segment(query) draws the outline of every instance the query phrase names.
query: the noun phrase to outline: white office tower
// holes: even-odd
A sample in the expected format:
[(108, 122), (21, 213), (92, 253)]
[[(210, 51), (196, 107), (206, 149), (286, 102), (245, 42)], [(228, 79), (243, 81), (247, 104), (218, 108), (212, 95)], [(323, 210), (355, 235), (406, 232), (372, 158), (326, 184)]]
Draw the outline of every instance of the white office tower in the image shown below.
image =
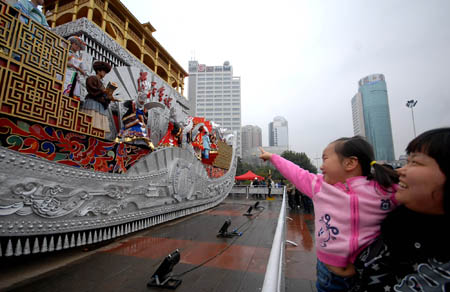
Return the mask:
[(286, 119), (280, 116), (278, 116), (273, 119), (273, 122), (269, 123), (269, 146), (274, 146), (284, 148), (289, 151), (288, 125), (288, 123)]
[(191, 113), (193, 116), (204, 117), (221, 125), (221, 127), (227, 129), (225, 135), (230, 134), (234, 131), (237, 131), (238, 145), (237, 153), (241, 157), (241, 90), (240, 77), (233, 76), (233, 69), (228, 61), (224, 62), (223, 66), (207, 66), (203, 64), (199, 64), (198, 61), (189, 61), (189, 83), (188, 96), (191, 106)]
[(365, 137), (365, 133), (364, 116), (363, 111), (362, 96), (360, 92), (359, 92), (352, 98), (351, 102), (352, 108), (353, 125), (354, 131), (354, 135), (359, 135)]

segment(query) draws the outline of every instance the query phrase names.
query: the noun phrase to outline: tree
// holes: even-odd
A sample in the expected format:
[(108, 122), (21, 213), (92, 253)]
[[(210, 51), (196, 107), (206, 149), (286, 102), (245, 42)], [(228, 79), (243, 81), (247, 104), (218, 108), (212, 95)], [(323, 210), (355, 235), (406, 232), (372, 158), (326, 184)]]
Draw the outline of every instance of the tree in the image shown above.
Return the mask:
[(310, 160), (306, 154), (302, 152), (300, 153), (292, 151), (284, 151), (281, 156), (286, 159), (298, 165), (302, 168), (312, 173), (317, 173), (317, 168), (312, 164)]
[(273, 175), (275, 171), (275, 169), (272, 165), (266, 164), (264, 164), (257, 168), (256, 168), (254, 172), (259, 175), (264, 177), (265, 178), (266, 178), (270, 175), (268, 174), (272, 175), (272, 179), (274, 179)]
[(250, 170), (256, 173), (256, 168), (251, 164), (249, 164), (241, 161), (243, 160), (239, 157), (238, 157), (236, 173), (236, 177), (237, 176), (244, 174)]

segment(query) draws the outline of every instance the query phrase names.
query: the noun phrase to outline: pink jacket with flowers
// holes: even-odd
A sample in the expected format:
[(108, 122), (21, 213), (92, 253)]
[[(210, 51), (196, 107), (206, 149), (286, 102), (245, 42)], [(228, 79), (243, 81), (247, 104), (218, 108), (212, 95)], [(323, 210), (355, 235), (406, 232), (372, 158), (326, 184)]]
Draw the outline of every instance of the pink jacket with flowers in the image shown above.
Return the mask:
[(271, 161), (284, 177), (294, 184), (296, 188), (313, 200), (315, 213), (315, 237), (317, 256), (320, 261), (333, 266), (344, 267), (353, 262), (358, 253), (369, 244), (379, 234), (381, 222), (389, 212), (393, 210), (397, 204), (394, 194), (386, 192), (374, 181), (370, 181), (365, 177), (361, 176), (349, 178), (345, 183), (339, 183), (331, 185), (323, 181), (323, 176), (310, 173), (291, 162), (273, 153)]

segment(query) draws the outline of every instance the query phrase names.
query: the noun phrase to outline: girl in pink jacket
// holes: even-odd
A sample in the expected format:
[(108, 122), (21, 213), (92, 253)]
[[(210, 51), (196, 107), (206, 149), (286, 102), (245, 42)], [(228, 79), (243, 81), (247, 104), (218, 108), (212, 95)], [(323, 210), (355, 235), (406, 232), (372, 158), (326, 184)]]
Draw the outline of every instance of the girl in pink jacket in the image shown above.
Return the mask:
[(269, 160), (279, 170), (281, 174), (295, 185), (297, 189), (311, 198), (314, 204), (315, 216), (315, 238), (317, 258), (317, 279), (316, 284), (318, 291), (348, 291), (353, 284), (355, 272), (353, 262), (360, 251), (372, 242), (379, 234), (381, 222), (389, 212), (393, 210), (397, 203), (394, 196), (398, 177), (394, 171), (376, 163), (372, 146), (363, 138), (359, 136), (349, 138), (341, 138), (329, 144), (324, 150), (322, 155), (323, 163), (321, 167), (322, 175), (312, 174), (293, 163), (277, 155), (265, 151), (261, 148), (260, 159)]

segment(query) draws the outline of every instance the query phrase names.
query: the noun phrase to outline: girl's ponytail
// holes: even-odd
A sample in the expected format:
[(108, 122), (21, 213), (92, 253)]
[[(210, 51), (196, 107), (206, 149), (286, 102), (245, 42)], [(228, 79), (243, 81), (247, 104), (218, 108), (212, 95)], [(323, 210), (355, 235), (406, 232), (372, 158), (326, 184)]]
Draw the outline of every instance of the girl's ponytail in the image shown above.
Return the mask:
[(388, 192), (395, 192), (395, 191), (392, 187), (393, 184), (397, 184), (399, 181), (399, 177), (398, 175), (393, 168), (389, 165), (384, 165), (376, 163), (374, 163), (372, 167), (373, 171), (371, 172), (370, 176), (367, 176), (369, 180), (372, 179), (376, 181), (383, 189), (384, 190)]
[(387, 166), (376, 163), (372, 146), (361, 136), (355, 136), (350, 138), (341, 138), (335, 141), (335, 152), (342, 157), (356, 157), (358, 160), (362, 171), (362, 175), (367, 177), (370, 180), (375, 180), (386, 192), (392, 192), (396, 191), (391, 187), (398, 182), (398, 175), (394, 170)]

